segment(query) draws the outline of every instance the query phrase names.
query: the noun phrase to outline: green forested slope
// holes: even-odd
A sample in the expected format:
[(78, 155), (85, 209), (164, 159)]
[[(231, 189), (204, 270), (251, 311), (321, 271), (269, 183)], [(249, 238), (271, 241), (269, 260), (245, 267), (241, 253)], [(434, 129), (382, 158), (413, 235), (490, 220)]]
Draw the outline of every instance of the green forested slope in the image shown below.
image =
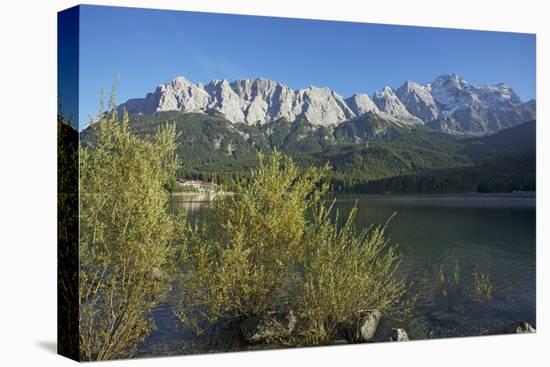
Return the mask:
[[(328, 162), (332, 168), (330, 176), (333, 190), (360, 192), (466, 192), (470, 191), (491, 192), (503, 192), (535, 189), (535, 121), (529, 122), (493, 135), (479, 138), (464, 138), (433, 131), (423, 127), (409, 129), (374, 115), (367, 114), (358, 119), (344, 122), (334, 129), (314, 126), (304, 119), (292, 122), (283, 119), (260, 126), (233, 124), (222, 117), (172, 111), (157, 113), (153, 116), (145, 115), (131, 116), (130, 123), (133, 132), (143, 137), (152, 134), (158, 126), (168, 122), (174, 122), (179, 133), (178, 153), (185, 164), (179, 175), (217, 181), (230, 187), (238, 180), (246, 179), (250, 168), (257, 164), (258, 151), (268, 153), (276, 149), (291, 156), (302, 165), (321, 165)], [(81, 133), (83, 143), (93, 143), (93, 125)]]

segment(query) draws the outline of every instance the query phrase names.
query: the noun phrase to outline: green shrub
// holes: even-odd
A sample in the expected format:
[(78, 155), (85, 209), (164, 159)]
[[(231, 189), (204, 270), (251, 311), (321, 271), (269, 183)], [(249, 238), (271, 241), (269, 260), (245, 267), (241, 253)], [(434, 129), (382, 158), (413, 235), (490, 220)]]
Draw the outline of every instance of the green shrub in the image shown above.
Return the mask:
[(206, 219), (186, 242), (181, 255), (184, 271), (182, 284), (183, 294), (179, 316), (184, 323), (200, 333), (201, 320), (206, 319), (214, 323), (220, 318), (243, 318), (253, 316), (265, 316), (272, 311), (293, 312), (299, 317), (297, 329), (289, 338), (273, 342), (297, 344), (322, 344), (336, 336), (338, 325), (350, 321), (364, 310), (376, 309), (393, 314), (400, 306), (407, 288), (395, 275), (399, 261), (394, 248), (389, 246), (384, 236), (384, 227), (372, 227), (357, 233), (354, 228), (356, 208), (341, 228), (323, 200), (328, 186), (320, 183), (328, 168), (300, 170), (291, 159), (276, 152), (266, 159), (260, 155), (259, 169), (254, 170), (248, 183), (238, 187), (234, 196), (214, 201)]
[(241, 317), (262, 315), (276, 308), (284, 307), (289, 294), (285, 292), (286, 284), (291, 283), (304, 252), (303, 237), (307, 223), (307, 214), (318, 200), (319, 192), (327, 189), (319, 186), (322, 170), (311, 168), (302, 174), (293, 161), (275, 152), (268, 160), (260, 156), (260, 165), (252, 174), (251, 184), (239, 186), (236, 195), (227, 198), (217, 199), (213, 202), (206, 219), (202, 221), (201, 226), (186, 242), (182, 256), (185, 270), (184, 277), (184, 295), (179, 316), (187, 325), (196, 326), (197, 320), (190, 320), (185, 316), (193, 309), (201, 308), (203, 317), (214, 321), (221, 317)]
[(357, 211), (354, 207), (342, 228), (337, 225), (338, 219), (334, 219), (330, 209), (321, 203), (316, 209), (313, 219), (304, 236), (305, 252), (302, 275), (297, 284), (292, 306), (301, 320), (297, 338), (292, 343), (309, 345), (314, 344), (325, 344), (338, 335), (339, 328), (343, 325), (353, 325), (362, 312), (377, 310), (388, 316), (401, 317), (411, 309), (405, 296), (408, 286), (396, 277), (399, 259), (394, 247), (390, 246), (385, 236), (385, 226), (372, 226), (357, 232), (354, 228)]
[[(158, 129), (155, 135), (143, 140), (130, 134), (126, 114), (120, 120), (115, 112), (104, 115), (96, 124), (97, 139), (92, 147), (80, 147), (80, 303), (80, 337), (81, 359), (86, 360), (99, 360), (131, 357), (138, 344), (154, 326), (147, 315), (165, 291), (167, 284), (167, 275), (172, 268), (173, 242), (177, 222), (166, 212), (169, 196), (165, 186), (174, 174), (179, 163), (175, 155), (175, 128), (169, 125)], [(180, 225), (185, 226), (185, 221), (179, 220)]]

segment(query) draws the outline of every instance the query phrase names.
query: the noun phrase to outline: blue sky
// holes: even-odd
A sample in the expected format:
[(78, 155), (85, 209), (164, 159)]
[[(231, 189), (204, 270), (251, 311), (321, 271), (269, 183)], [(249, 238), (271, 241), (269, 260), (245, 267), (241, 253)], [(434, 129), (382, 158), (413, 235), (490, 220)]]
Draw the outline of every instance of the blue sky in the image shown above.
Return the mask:
[(97, 114), (100, 88), (109, 91), (116, 75), (120, 75), (118, 103), (134, 97), (142, 97), (160, 84), (181, 75), (195, 82), (207, 82), (213, 79), (233, 79), (262, 77), (282, 82), (293, 88), (300, 88), (312, 85), (331, 88), (346, 97), (356, 93), (371, 93), (386, 86), (399, 87), (406, 79), (425, 83), (444, 73), (457, 72), (472, 84), (507, 83), (525, 100), (535, 98), (535, 35), (476, 31), (278, 18), (93, 6), (82, 6), (80, 16), (80, 125), (88, 123), (88, 114)]

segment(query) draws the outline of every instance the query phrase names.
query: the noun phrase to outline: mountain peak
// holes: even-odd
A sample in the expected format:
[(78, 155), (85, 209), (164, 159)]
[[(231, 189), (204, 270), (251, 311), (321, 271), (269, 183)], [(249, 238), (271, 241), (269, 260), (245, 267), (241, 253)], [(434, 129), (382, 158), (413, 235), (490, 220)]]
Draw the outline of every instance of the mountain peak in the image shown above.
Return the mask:
[(417, 117), (426, 123), (430, 122), (439, 118), (439, 111), (428, 86), (419, 84), (412, 81), (407, 81), (398, 89), (396, 93), (398, 97), (405, 106), (408, 112)]
[(376, 105), (367, 94), (354, 94), (353, 96), (345, 100), (346, 103), (356, 116), (360, 116), (368, 112), (373, 112), (378, 113), (380, 111)]
[(420, 86), (421, 85), (416, 82), (411, 80), (406, 80), (402, 86), (402, 87), (413, 88)]
[(330, 88), (313, 86), (294, 90), (282, 83), (261, 77), (230, 81), (223, 79), (215, 79), (206, 84), (194, 83), (182, 76), (161, 85), (143, 98), (131, 99), (118, 107), (124, 108), (131, 114), (150, 114), (160, 111), (178, 110), (184, 112), (209, 113), (220, 114), (233, 123), (263, 124), (281, 119), (292, 121), (304, 118), (315, 125), (334, 126), (367, 113), (373, 113), (400, 124), (426, 124), (435, 129), (453, 133), (482, 135), (521, 123), (535, 118), (536, 103), (523, 103), (511, 87), (503, 83), (479, 86), (471, 85), (455, 72), (438, 76), (432, 83), (420, 84), (409, 79), (397, 89), (387, 86), (369, 96), (365, 94), (355, 94), (348, 98), (344, 98)]
[(467, 81), (459, 75), (455, 73), (447, 73), (449, 74), (444, 74), (437, 77), (431, 85), (433, 89), (433, 87), (448, 88), (465, 89), (470, 85)]
[(382, 91), (383, 94), (388, 95), (392, 95), (394, 94), (394, 90), (390, 87), (389, 86), (385, 86)]
[(171, 82), (175, 83), (186, 84), (191, 84), (191, 82), (189, 80), (182, 76), (178, 76)]
[(391, 87), (385, 86), (381, 91), (375, 92), (373, 96), (373, 100), (379, 110), (385, 113), (398, 120), (405, 122), (409, 124), (419, 124), (423, 122), (420, 119), (414, 116), (410, 113)]
[(448, 73), (442, 74), (437, 77), (436, 80), (439, 79), (445, 79), (460, 80), (464, 80), (460, 75), (454, 72), (450, 72)]

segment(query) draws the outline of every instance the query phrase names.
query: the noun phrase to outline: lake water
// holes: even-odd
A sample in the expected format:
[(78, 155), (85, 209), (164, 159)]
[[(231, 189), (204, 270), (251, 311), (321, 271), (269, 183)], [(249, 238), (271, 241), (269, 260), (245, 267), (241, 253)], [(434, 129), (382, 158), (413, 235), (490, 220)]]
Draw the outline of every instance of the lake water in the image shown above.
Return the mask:
[[(396, 326), (405, 327), (411, 339), (480, 335), (485, 332), (497, 330), (515, 321), (526, 321), (536, 326), (535, 297), (535, 265), (536, 261), (535, 230), (535, 194), (506, 195), (480, 195), (360, 195), (340, 196), (336, 197), (336, 207), (342, 215), (348, 213), (355, 204), (358, 208), (357, 225), (361, 227), (383, 223), (395, 213), (386, 232), (392, 243), (397, 244), (402, 260), (400, 267), (401, 275), (412, 281), (418, 299), (412, 319), (401, 322), (394, 322)], [(182, 326), (173, 314), (173, 300), (169, 300), (154, 311), (153, 315), (158, 329), (150, 334), (140, 348), (140, 354), (147, 355), (192, 353), (194, 347), (191, 342), (202, 343), (211, 342), (205, 339), (197, 338)], [(488, 301), (479, 302), (474, 299), (474, 272), (481, 272), (489, 275), (493, 289), (492, 296)], [(172, 209), (189, 211), (190, 221), (199, 220), (208, 208), (208, 202), (191, 202), (175, 198), (172, 202)], [(454, 269), (460, 270), (456, 283), (453, 276)], [(211, 346), (212, 350), (229, 348), (222, 346)], [(439, 281), (441, 271), (445, 277), (443, 284)]]

